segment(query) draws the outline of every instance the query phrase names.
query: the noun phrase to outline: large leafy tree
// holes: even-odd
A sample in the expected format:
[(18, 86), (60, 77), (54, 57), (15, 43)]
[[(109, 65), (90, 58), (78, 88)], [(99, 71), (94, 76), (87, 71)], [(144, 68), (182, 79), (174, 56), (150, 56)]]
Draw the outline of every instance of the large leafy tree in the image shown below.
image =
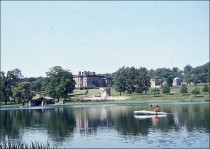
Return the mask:
[(60, 66), (56, 66), (51, 68), (50, 67), (50, 71), (46, 72), (47, 77), (43, 79), (42, 86), (42, 92), (44, 95), (48, 95), (54, 98), (57, 98), (59, 103), (59, 99), (61, 98), (64, 98), (65, 101), (67, 97), (70, 92), (71, 94), (75, 87), (75, 81), (73, 80), (73, 76), (71, 72), (69, 70), (65, 70), (61, 67)]
[(186, 65), (184, 68), (184, 73), (186, 74), (192, 70), (194, 68), (190, 65)]
[(126, 78), (126, 69), (127, 68), (123, 67), (121, 68), (117, 71), (114, 73), (114, 87), (116, 91), (120, 92), (120, 96), (121, 94), (121, 93), (126, 91), (126, 85), (127, 87)]
[(29, 81), (27, 82), (30, 82), (30, 90), (34, 91), (35, 92), (40, 92), (42, 87), (42, 85), (43, 77), (33, 78), (32, 77), (30, 78), (25, 79)]
[(182, 72), (184, 71), (182, 71), (177, 67), (173, 67), (172, 70), (172, 72), (175, 78), (176, 77), (183, 78)]
[(20, 82), (18, 83), (14, 86), (12, 86), (12, 90), (13, 98), (17, 99), (19, 103), (22, 102), (24, 106), (25, 104), (25, 102), (30, 100), (35, 96), (35, 92), (31, 92), (30, 89), (30, 84), (27, 82)]
[(157, 70), (156, 68), (154, 79), (162, 85), (164, 81), (165, 82), (166, 81), (169, 86), (172, 86), (173, 80), (175, 76), (171, 69), (167, 68), (158, 68)]
[(135, 82), (136, 86), (139, 90), (139, 93), (145, 92), (145, 95), (147, 90), (148, 92), (150, 85), (150, 77), (146, 68), (142, 67), (136, 70), (136, 75)]
[[(11, 71), (9, 71), (6, 73), (2, 71), (0, 73), (1, 87), (0, 85), (1, 89), (1, 96), (5, 103), (6, 106), (7, 102), (10, 98), (11, 96), (12, 98), (12, 85), (13, 87), (16, 83), (20, 82), (23, 77), (23, 75), (22, 75), (20, 70), (19, 69), (15, 69)], [(15, 103), (15, 100), (14, 101)]]
[(138, 90), (141, 94), (143, 91), (147, 91), (150, 85), (150, 78), (148, 74), (148, 72), (146, 68), (142, 68), (137, 69), (134, 67), (123, 67), (116, 71), (114, 76), (115, 90), (119, 92), (120, 92), (120, 96), (121, 94), (121, 92), (126, 92), (130, 94), (134, 92), (134, 91), (138, 89)]
[(204, 65), (193, 68), (189, 65), (185, 66), (184, 69), (185, 74), (184, 77), (184, 81), (188, 84), (192, 82), (193, 82), (195, 86), (198, 83), (205, 83), (209, 82), (209, 62), (205, 64)]

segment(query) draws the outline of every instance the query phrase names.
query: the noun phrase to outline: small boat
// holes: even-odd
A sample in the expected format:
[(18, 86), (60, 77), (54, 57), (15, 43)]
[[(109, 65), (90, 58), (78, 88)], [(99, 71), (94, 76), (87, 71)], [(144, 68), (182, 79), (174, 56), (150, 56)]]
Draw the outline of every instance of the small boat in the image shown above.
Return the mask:
[(167, 117), (167, 115), (134, 115), (134, 118), (139, 119), (143, 119), (154, 118), (158, 118)]
[(134, 115), (167, 115), (167, 113), (165, 112), (158, 112), (143, 110), (139, 111), (134, 111)]

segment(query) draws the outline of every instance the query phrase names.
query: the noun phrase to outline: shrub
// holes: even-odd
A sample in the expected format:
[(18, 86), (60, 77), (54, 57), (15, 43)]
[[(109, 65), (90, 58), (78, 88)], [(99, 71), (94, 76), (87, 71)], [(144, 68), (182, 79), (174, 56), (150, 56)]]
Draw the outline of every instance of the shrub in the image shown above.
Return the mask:
[(85, 93), (86, 96), (88, 94), (88, 90), (86, 90)]
[(166, 94), (170, 93), (170, 89), (168, 85), (166, 84), (162, 86), (162, 91), (165, 95)]
[(200, 89), (196, 86), (192, 91), (191, 93), (195, 95), (196, 97), (196, 95), (200, 94)]
[(156, 94), (160, 94), (160, 89), (158, 88), (152, 88), (150, 92), (152, 92), (150, 93), (154, 95), (154, 98)]
[(111, 96), (111, 88), (109, 87), (107, 88), (106, 89), (106, 90), (109, 96)]
[(209, 92), (209, 86), (206, 84), (205, 84), (202, 89), (202, 92)]
[(188, 93), (188, 89), (186, 85), (184, 84), (182, 84), (180, 91), (180, 93), (184, 94), (182, 93)]

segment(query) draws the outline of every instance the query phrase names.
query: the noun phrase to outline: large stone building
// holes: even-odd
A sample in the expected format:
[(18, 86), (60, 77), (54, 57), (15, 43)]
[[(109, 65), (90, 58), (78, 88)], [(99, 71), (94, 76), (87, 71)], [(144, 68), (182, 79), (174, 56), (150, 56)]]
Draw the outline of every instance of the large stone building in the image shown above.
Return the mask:
[(76, 83), (75, 86), (76, 89), (84, 89), (88, 88), (105, 87), (111, 87), (113, 83), (113, 79), (111, 78), (107, 78), (103, 76), (98, 75), (97, 76), (95, 72), (85, 71), (83, 72), (79, 72), (78, 75), (74, 75), (73, 77)]

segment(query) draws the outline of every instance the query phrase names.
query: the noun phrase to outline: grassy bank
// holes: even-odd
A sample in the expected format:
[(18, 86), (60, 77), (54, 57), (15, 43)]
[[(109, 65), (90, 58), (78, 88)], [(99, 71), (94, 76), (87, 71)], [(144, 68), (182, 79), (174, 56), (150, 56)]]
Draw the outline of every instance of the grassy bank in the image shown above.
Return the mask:
[[(171, 94), (159, 94), (155, 96), (149, 93), (149, 92), (145, 95), (138, 94), (136, 93), (130, 94), (122, 93), (121, 97), (122, 96), (124, 96), (128, 98), (127, 100), (114, 100), (110, 101), (104, 100), (92, 101), (84, 100), (84, 98), (92, 97), (93, 96), (100, 97), (101, 93), (101, 90), (97, 89), (81, 90), (76, 90), (71, 94), (69, 94), (69, 96), (66, 101), (67, 102), (63, 105), (74, 105), (93, 104), (130, 104), (149, 103), (169, 102), (184, 102), (203, 101), (209, 101), (209, 93), (206, 93), (202, 92), (203, 85), (199, 85), (200, 91), (201, 89), (201, 94), (195, 96), (190, 92), (196, 87), (194, 86), (188, 86), (188, 92), (190, 93), (185, 94), (181, 94), (180, 91), (180, 87), (175, 87), (171, 88)], [(119, 97), (120, 96), (119, 92), (117, 92), (113, 89), (111, 89), (111, 96), (115, 97)], [(3, 105), (2, 103), (2, 106), (21, 106), (21, 104), (14, 104), (11, 100), (8, 105)], [(35, 98), (41, 97), (38, 95)], [(57, 106), (61, 105), (63, 104), (57, 104), (59, 105)], [(62, 100), (64, 99), (59, 99)]]

